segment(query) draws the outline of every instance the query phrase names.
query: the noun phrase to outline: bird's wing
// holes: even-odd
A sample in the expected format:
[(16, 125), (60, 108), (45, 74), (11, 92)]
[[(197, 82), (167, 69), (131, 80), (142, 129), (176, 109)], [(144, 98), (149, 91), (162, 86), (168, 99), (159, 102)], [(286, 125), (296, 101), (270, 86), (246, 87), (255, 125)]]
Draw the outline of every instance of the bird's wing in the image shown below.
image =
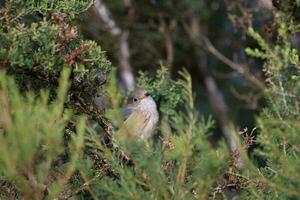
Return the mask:
[(122, 116), (124, 121), (128, 119), (128, 117), (132, 114), (134, 109), (131, 107), (125, 107), (127, 108), (123, 108), (122, 111)]
[(140, 137), (141, 133), (142, 135), (145, 128), (147, 120), (143, 114), (142, 112), (132, 112), (129, 116), (124, 122), (125, 127), (127, 131), (127, 137), (129, 138), (133, 138)]

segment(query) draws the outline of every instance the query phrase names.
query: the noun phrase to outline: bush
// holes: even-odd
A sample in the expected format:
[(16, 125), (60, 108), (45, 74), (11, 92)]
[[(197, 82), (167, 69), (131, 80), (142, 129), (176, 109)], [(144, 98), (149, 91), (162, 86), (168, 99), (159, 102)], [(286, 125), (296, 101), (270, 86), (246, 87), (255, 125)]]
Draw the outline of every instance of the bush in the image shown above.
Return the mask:
[[(172, 80), (166, 67), (161, 67), (154, 78), (150, 78), (147, 72), (141, 72), (137, 83), (149, 91), (159, 105), (160, 117), (157, 137), (147, 141), (130, 141), (126, 137), (120, 110), (126, 98), (118, 91), (114, 69), (99, 45), (82, 37), (75, 25), (77, 16), (92, 5), (92, 1), (83, 1), (57, 0), (53, 1), (7, 1), (0, 9), (0, 180), (0, 197), (4, 199), (22, 198), (27, 199), (67, 199), (75, 196), (86, 199), (221, 199), (239, 197), (243, 199), (297, 199), (300, 195), (298, 190), (300, 186), (299, 135), (299, 101), (300, 97), (299, 70), (300, 64), (298, 51), (290, 43), (290, 36), (299, 32), (299, 19), (294, 10), (299, 8), (299, 2), (288, 1), (277, 6), (280, 14), (275, 21), (277, 36), (275, 41), (267, 41), (253, 28), (249, 28), (248, 33), (258, 44), (260, 48), (245, 50), (249, 55), (263, 60), (267, 88), (264, 92), (267, 102), (265, 109), (256, 117), (257, 131), (245, 129), (241, 134), (243, 145), (238, 152), (229, 152), (223, 140), (213, 145), (210, 141), (211, 132), (215, 125), (213, 119), (200, 117), (195, 105), (191, 77), (186, 70), (179, 71), (179, 80)], [(104, 106), (105, 102), (100, 102), (100, 108), (95, 105), (96, 93), (111, 103), (110, 109)], [(240, 155), (244, 160), (244, 170), (239, 170), (236, 166), (236, 160)], [(249, 158), (246, 153), (255, 142), (254, 152), (249, 151)], [(103, 137), (109, 141), (104, 142)]]
[[(267, 186), (269, 198), (284, 199), (292, 199), (300, 196), (298, 188), (300, 187), (299, 176), (300, 169), (299, 150), (300, 139), (298, 134), (300, 130), (299, 123), (298, 124), (300, 113), (299, 107), (300, 91), (299, 72), (300, 66), (298, 49), (293, 48), (290, 39), (292, 35), (300, 31), (299, 24), (292, 15), (287, 16), (287, 12), (282, 12), (275, 24), (278, 29), (278, 35), (274, 45), (268, 43), (262, 38), (260, 34), (256, 32), (250, 27), (248, 34), (258, 42), (260, 49), (245, 49), (248, 54), (255, 57), (264, 59), (264, 68), (267, 86), (266, 95), (268, 105), (257, 118), (257, 125), (260, 129), (260, 133), (257, 139), (258, 144), (262, 147), (256, 150), (256, 154), (265, 160), (266, 164), (259, 168), (258, 179)], [(286, 4), (285, 10), (293, 4)]]

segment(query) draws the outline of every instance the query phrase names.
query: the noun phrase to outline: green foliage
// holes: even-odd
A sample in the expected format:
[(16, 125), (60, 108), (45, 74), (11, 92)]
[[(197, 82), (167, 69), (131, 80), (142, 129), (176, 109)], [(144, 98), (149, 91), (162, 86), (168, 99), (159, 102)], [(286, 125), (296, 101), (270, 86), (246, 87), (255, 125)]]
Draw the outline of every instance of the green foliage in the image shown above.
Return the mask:
[[(91, 5), (93, 1), (83, 0), (30, 1), (7, 0), (0, 11), (0, 184), (0, 198), (9, 198), (2, 191), (15, 190), (19, 198), (30, 199), (67, 199), (72, 197), (101, 199), (198, 199), (217, 198), (232, 188), (239, 190), (241, 199), (296, 199), (299, 195), (300, 180), (299, 137), (300, 96), (299, 52), (290, 42), (291, 35), (300, 32), (298, 13), (299, 1), (286, 1), (278, 6), (279, 14), (275, 24), (277, 31), (276, 40), (273, 45), (251, 27), (248, 32), (251, 37), (257, 41), (259, 48), (245, 50), (249, 55), (263, 60), (267, 86), (265, 93), (268, 105), (256, 118), (260, 132), (256, 139), (259, 146), (253, 153), (266, 163), (256, 166), (245, 155), (245, 172), (240, 172), (234, 167), (236, 152), (230, 155), (223, 141), (213, 147), (208, 138), (214, 125), (213, 120), (201, 118), (194, 103), (191, 76), (184, 70), (180, 71), (180, 79), (173, 81), (167, 67), (161, 66), (152, 79), (147, 72), (141, 72), (137, 84), (149, 91), (158, 104), (161, 116), (157, 137), (147, 141), (133, 141), (128, 138), (120, 112), (125, 99), (117, 89), (117, 83), (114, 70), (109, 74), (112, 65), (106, 58), (104, 51), (95, 42), (83, 39), (75, 25), (75, 17)], [(162, 27), (163, 31), (144, 30), (135, 32), (133, 44), (139, 42), (139, 37), (146, 37), (145, 42), (132, 52), (136, 62), (161, 59), (159, 49), (168, 36), (180, 52), (175, 51), (174, 55), (180, 57), (176, 62), (187, 56), (181, 53), (190, 48), (191, 41), (187, 42), (181, 35), (188, 26), (191, 14), (195, 19), (208, 17), (207, 4), (203, 1), (172, 1), (178, 10), (173, 9), (172, 3), (154, 0), (140, 9), (140, 1), (132, 1), (141, 22), (147, 21), (148, 26)], [(112, 107), (104, 116), (95, 110), (90, 100), (99, 91), (108, 97)], [(111, 143), (105, 145), (98, 135), (111, 133)], [(140, 28), (131, 26), (129, 17), (120, 24), (132, 30)], [(122, 2), (112, 1), (107, 4), (113, 9), (120, 8)], [(246, 146), (253, 143), (251, 132), (244, 141)], [(149, 50), (147, 55), (140, 56), (140, 48)], [(85, 118), (81, 115), (86, 114), (89, 120), (86, 127)], [(120, 11), (117, 19), (128, 13)]]
[[(164, 137), (164, 140), (138, 141), (133, 141), (123, 137), (114, 137), (120, 149), (131, 159), (134, 165), (121, 165), (122, 160), (119, 156), (119, 152), (112, 152), (104, 146), (100, 144), (96, 137), (92, 135), (90, 139), (92, 147), (101, 151), (101, 155), (105, 157), (118, 178), (114, 178), (106, 177), (98, 181), (94, 181), (91, 186), (96, 193), (97, 197), (107, 199), (185, 199), (189, 199), (193, 198), (202, 199), (208, 196), (211, 192), (214, 185), (218, 183), (219, 179), (227, 165), (228, 155), (225, 144), (223, 142), (216, 150), (207, 140), (209, 129), (214, 125), (210, 119), (206, 122), (200, 118), (194, 106), (194, 100), (192, 92), (191, 77), (186, 71), (181, 72), (182, 79), (177, 82), (183, 93), (181, 102), (184, 106), (184, 111), (173, 113), (169, 120), (162, 123), (161, 133)], [(119, 129), (114, 135), (119, 135), (126, 134), (126, 129)], [(160, 77), (157, 81), (162, 81)]]
[(286, 1), (282, 1), (274, 2), (273, 4), (279, 11), (281, 19), (282, 18), (288, 21), (290, 21), (290, 27), (294, 30), (299, 30), (300, 27), (298, 23), (295, 27), (294, 22), (300, 22), (300, 18), (299, 11), (300, 7), (299, 0), (288, 0)]
[[(49, 92), (42, 91), (40, 97), (36, 98), (33, 93), (28, 93), (24, 96), (20, 94), (12, 78), (7, 76), (4, 72), (0, 72), (0, 166), (0, 174), (3, 174), (9, 180), (14, 182), (25, 198), (41, 198), (47, 188), (50, 197), (56, 197), (67, 179), (57, 180), (47, 186), (47, 182), (51, 172), (50, 169), (60, 154), (64, 153), (63, 140), (64, 130), (71, 116), (70, 111), (63, 109), (68, 87), (69, 70), (62, 72), (62, 76), (60, 80), (60, 86), (57, 92), (57, 98), (49, 104)], [(85, 127), (85, 123), (83, 118), (78, 120), (77, 129), (77, 134), (73, 136), (70, 142), (70, 164), (63, 173), (68, 177), (74, 172), (76, 166), (76, 162), (81, 156), (83, 145), (83, 135)]]
[(272, 112), (275, 112), (278, 117), (284, 117), (299, 118), (299, 112), (297, 108), (299, 101), (299, 89), (300, 84), (298, 80), (300, 65), (298, 53), (297, 49), (292, 48), (289, 39), (289, 35), (288, 28), (283, 21), (280, 26), (278, 31), (280, 35), (278, 41), (274, 47), (272, 47), (256, 32), (251, 28), (249, 30), (249, 35), (255, 39), (258, 43), (261, 49), (262, 50), (246, 48), (246, 52), (250, 55), (259, 58), (265, 59), (264, 68), (265, 73), (267, 77), (268, 89), (268, 99), (272, 108)]
[(138, 80), (138, 85), (145, 88), (146, 90), (150, 92), (152, 97), (158, 102), (160, 106), (159, 108), (162, 113), (167, 113), (165, 114), (171, 115), (176, 113), (175, 109), (182, 99), (182, 85), (177, 81), (172, 80), (168, 71), (167, 67), (161, 66), (162, 67), (158, 70), (157, 70), (155, 78), (150, 78), (148, 74), (143, 72), (140, 72), (140, 76)]
[(261, 167), (258, 174), (256, 175), (261, 182), (267, 185), (265, 192), (259, 195), (269, 195), (270, 198), (283, 199), (292, 199), (300, 196), (299, 190), (300, 184), (300, 167), (299, 149), (300, 139), (299, 134), (300, 128), (298, 123), (300, 114), (299, 106), (300, 94), (299, 70), (300, 70), (299, 54), (297, 50), (293, 48), (290, 42), (290, 34), (294, 33), (292, 26), (296, 27), (296, 24), (290, 24), (282, 19), (288, 20), (281, 15), (278, 26), (278, 37), (274, 46), (269, 45), (260, 35), (251, 28), (249, 30), (249, 35), (257, 41), (261, 50), (246, 49), (247, 53), (252, 56), (264, 59), (264, 68), (267, 78), (268, 87), (266, 93), (268, 102), (268, 106), (264, 110), (257, 118), (257, 124), (260, 129), (260, 133), (257, 139), (258, 144), (262, 147), (256, 150), (256, 153), (266, 161), (266, 166)]
[[(72, 192), (68, 183), (72, 180), (77, 181), (75, 174), (79, 172), (79, 181), (85, 176), (86, 168), (91, 166), (89, 158), (83, 158), (84, 136), (86, 129), (84, 117), (80, 117), (84, 113), (96, 116), (97, 112), (86, 108), (90, 103), (85, 102), (92, 98), (97, 90), (102, 87), (106, 80), (105, 74), (110, 70), (111, 64), (106, 58), (105, 54), (95, 42), (82, 39), (75, 26), (71, 25), (75, 16), (89, 7), (93, 1), (5, 1), (5, 6), (0, 8), (1, 17), (0, 22), (0, 121), (0, 167), (1, 185), (8, 185), (7, 189), (4, 187), (0, 189), (0, 195), (5, 194), (12, 190), (16, 191), (17, 196), (27, 199), (58, 198), (65, 198)], [(77, 190), (76, 183), (73, 190)], [(0, 197), (6, 199), (8, 195)], [(72, 111), (66, 108), (72, 108)]]
[(83, 40), (76, 27), (70, 24), (74, 16), (85, 10), (91, 5), (92, 1), (73, 1), (60, 0), (56, 1), (7, 1), (4, 7), (0, 8), (3, 17), (0, 19), (0, 41), (1, 45), (0, 52), (0, 60), (1, 66), (14, 73), (25, 74), (42, 77), (47, 81), (54, 83), (63, 67), (72, 68), (73, 79), (80, 83), (84, 78), (90, 84), (95, 86), (95, 79), (99, 73), (105, 72), (110, 70), (111, 64), (106, 58), (104, 53), (98, 45), (94, 41)]
[(107, 70), (110, 64), (105, 58), (105, 54), (102, 52), (100, 47), (94, 42), (81, 40), (75, 27), (70, 27), (63, 22), (55, 23), (45, 19), (37, 23), (31, 23), (29, 27), (23, 24), (19, 24), (11, 28), (7, 31), (0, 31), (0, 38), (2, 47), (0, 53), (0, 60), (5, 63), (11, 68), (24, 68), (39, 71), (50, 72), (54, 74), (59, 73), (64, 66), (69, 67), (73, 66), (76, 74), (81, 77), (86, 73), (90, 77), (94, 77), (97, 70)]
[[(19, 19), (24, 16), (37, 12), (45, 16), (50, 16), (53, 12), (54, 11), (59, 12), (68, 13), (68, 18), (73, 18), (80, 13), (86, 10), (91, 6), (93, 1), (89, 0), (50, 0), (52, 1), (44, 0), (29, 0), (25, 1), (19, 0), (7, 0), (4, 7), (1, 11), (5, 13), (8, 13), (9, 15), (8, 19), (12, 20), (16, 20)], [(7, 22), (5, 18), (4, 18), (2, 22)]]

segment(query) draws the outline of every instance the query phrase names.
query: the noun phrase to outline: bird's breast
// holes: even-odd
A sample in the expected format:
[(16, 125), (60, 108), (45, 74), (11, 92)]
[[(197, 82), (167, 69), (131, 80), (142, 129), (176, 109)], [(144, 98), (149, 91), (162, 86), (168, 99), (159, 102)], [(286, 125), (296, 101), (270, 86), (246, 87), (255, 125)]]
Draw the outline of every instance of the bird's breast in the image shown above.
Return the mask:
[(150, 137), (154, 134), (157, 123), (159, 119), (159, 115), (158, 113), (156, 104), (152, 97), (148, 97), (140, 102), (135, 107), (131, 109), (131, 113), (127, 119), (126, 119), (125, 123), (130, 130), (130, 134), (134, 137), (137, 137), (141, 139), (145, 139)]

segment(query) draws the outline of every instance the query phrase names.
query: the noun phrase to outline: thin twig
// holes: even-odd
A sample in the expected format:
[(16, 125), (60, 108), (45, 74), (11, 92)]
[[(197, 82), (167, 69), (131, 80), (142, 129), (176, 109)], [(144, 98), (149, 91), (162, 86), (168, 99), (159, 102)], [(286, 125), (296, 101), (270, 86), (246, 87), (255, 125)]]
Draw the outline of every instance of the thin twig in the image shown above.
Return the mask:
[(252, 83), (259, 89), (263, 92), (265, 88), (263, 82), (258, 79), (252, 74), (249, 71), (245, 66), (241, 65), (238, 64), (232, 61), (225, 56), (218, 50), (215, 47), (207, 37), (200, 33), (200, 31), (197, 31), (197, 27), (194, 27), (196, 25), (191, 25), (192, 27), (191, 27), (185, 23), (184, 22), (184, 27), (186, 31), (189, 35), (193, 42), (199, 47), (207, 51), (224, 63), (243, 76)]
[(248, 72), (250, 71), (248, 69), (243, 66), (235, 63), (226, 57), (219, 51), (217, 50), (207, 37), (203, 36), (201, 37), (204, 43), (207, 50), (213, 55), (221, 61), (242, 75), (251, 82), (258, 88), (263, 91), (265, 87), (263, 86), (265, 85), (252, 74)]

